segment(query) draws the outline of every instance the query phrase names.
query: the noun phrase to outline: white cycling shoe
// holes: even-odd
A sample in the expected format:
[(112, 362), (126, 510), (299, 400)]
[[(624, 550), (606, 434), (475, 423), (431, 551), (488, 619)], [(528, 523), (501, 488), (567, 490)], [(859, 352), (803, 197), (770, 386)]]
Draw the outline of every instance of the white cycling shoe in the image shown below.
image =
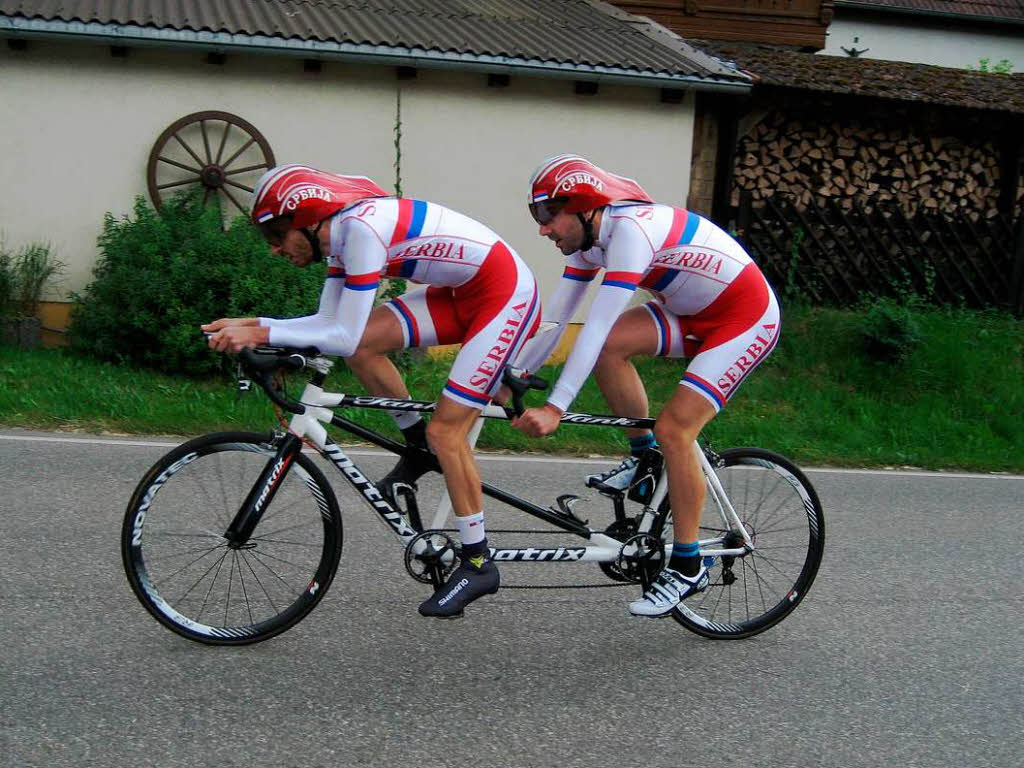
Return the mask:
[(632, 601), (629, 605), (629, 611), (633, 616), (660, 617), (667, 615), (685, 599), (707, 588), (709, 581), (708, 569), (703, 564), (696, 575), (689, 577), (667, 567), (663, 568), (649, 588), (639, 600)]
[(628, 457), (616, 467), (603, 473), (587, 475), (585, 485), (599, 490), (614, 491), (624, 491), (630, 487), (636, 472), (638, 464), (638, 459), (634, 457)]

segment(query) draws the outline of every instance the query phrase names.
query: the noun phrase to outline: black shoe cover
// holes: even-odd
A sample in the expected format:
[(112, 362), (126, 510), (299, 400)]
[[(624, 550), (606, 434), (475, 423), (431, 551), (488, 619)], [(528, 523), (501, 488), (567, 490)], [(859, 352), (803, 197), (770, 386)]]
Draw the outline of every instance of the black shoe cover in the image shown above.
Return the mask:
[(396, 484), (404, 484), (410, 486), (413, 490), (417, 490), (416, 481), (423, 475), (431, 471), (431, 467), (416, 455), (402, 456), (396, 464), (377, 484), (378, 489)]
[(466, 562), (462, 563), (452, 574), (443, 586), (435, 592), (433, 596), (419, 606), (419, 613), (424, 616), (444, 618), (455, 618), (461, 616), (466, 605), (485, 595), (493, 594), (498, 591), (500, 580), (497, 566), (488, 558), (478, 567)]

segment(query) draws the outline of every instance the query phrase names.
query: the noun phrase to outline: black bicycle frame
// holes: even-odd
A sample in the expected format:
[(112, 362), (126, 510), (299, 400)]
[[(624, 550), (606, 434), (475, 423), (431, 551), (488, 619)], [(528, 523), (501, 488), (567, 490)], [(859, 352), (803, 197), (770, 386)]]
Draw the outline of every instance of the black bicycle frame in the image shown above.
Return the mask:
[[(327, 394), (321, 388), (330, 366), (312, 365), (315, 371), (303, 395), (320, 402), (292, 402), (275, 389), (270, 376), (277, 367), (296, 369), (307, 366), (307, 351), (268, 348), (261, 351), (244, 350), (241, 356), (243, 364), (274, 403), (293, 414), (292, 429), (281, 441), (226, 531), (225, 536), (233, 548), (244, 547), (302, 446), (302, 440), (310, 428), (322, 433), (322, 423), (329, 423), (393, 453), (417, 458), (423, 465), (440, 472), (436, 457), (428, 451), (401, 444), (338, 415), (333, 408), (352, 408), (433, 413), (438, 405), (434, 402), (361, 395)], [(402, 511), (391, 504), (324, 431), (318, 439), (326, 456), (364, 499), (402, 540), (409, 540), (417, 534)], [(483, 482), (482, 493), (567, 532), (589, 540), (595, 533), (571, 513), (545, 508)], [(561, 417), (561, 423), (622, 428), (653, 428), (655, 421), (649, 418), (635, 418), (568, 412)], [(527, 390), (547, 387), (545, 382), (530, 374), (513, 375), (507, 370), (503, 382), (510, 388), (515, 408), (522, 413), (522, 398)], [(482, 417), (512, 420), (517, 411), (505, 406), (487, 406), (481, 412)], [(580, 559), (584, 550), (565, 552), (560, 548), (564, 554), (543, 559)], [(616, 520), (624, 516), (622, 498), (614, 498)], [(510, 550), (510, 559), (519, 559), (518, 551)], [(306, 412), (311, 407), (320, 411), (313, 417)], [(332, 415), (328, 422), (325, 411)]]
[[(484, 494), (568, 532), (586, 539), (590, 539), (592, 531), (581, 521), (540, 506), (484, 482), (481, 487)], [(428, 466), (440, 472), (436, 457), (428, 451), (406, 446), (335, 414), (331, 420), (331, 424), (376, 445), (396, 454), (415, 455)], [(344, 395), (338, 405), (339, 409), (347, 407), (387, 410), (404, 410), (426, 413), (434, 412), (437, 403), (431, 401), (399, 400), (385, 397)], [(650, 418), (634, 418), (567, 412), (561, 418), (562, 423), (581, 425), (626, 428), (653, 428), (655, 420)], [(503, 408), (504, 415), (481, 413), (486, 418), (510, 419), (516, 416), (511, 409)]]

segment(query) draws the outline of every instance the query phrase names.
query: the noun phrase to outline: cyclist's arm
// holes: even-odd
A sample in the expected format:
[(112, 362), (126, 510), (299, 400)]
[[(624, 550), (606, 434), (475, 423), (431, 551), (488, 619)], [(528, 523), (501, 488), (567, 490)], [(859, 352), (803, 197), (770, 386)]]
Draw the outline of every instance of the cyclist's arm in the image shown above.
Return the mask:
[(386, 260), (386, 249), (371, 226), (358, 219), (348, 218), (338, 225), (332, 224), (331, 264), (339, 263), (337, 256), (343, 253), (345, 268), (343, 275), (338, 267), (332, 266), (321, 295), (319, 311), (314, 315), (286, 320), (260, 319), (270, 328), (270, 344), (285, 346), (316, 346), (324, 353), (347, 357), (355, 352), (366, 326), (379, 282), (379, 274)]
[(208, 333), (215, 332), (227, 327), (235, 327), (256, 326), (260, 325), (260, 318), (254, 317), (247, 317), (245, 318), (221, 318), (214, 321), (200, 326), (201, 330)]
[(573, 254), (569, 259), (559, 283), (544, 307), (543, 321), (556, 323), (557, 328), (537, 335), (526, 344), (517, 359), (515, 365), (528, 371), (535, 371), (541, 367), (557, 345), (580, 304), (591, 282), (599, 270)]
[(572, 350), (548, 399), (548, 403), (564, 412), (568, 410), (590, 372), (615, 322), (626, 307), (650, 263), (653, 254), (648, 239), (635, 223), (627, 219), (617, 226), (612, 242), (607, 251), (607, 267), (600, 288)]

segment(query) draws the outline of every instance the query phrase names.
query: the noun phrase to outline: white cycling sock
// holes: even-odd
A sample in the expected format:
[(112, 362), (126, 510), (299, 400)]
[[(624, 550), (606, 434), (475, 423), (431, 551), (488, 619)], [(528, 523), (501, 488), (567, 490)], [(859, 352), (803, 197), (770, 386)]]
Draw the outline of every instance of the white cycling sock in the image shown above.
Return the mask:
[(484, 521), (484, 514), (482, 511), (473, 515), (465, 516), (456, 516), (455, 520), (463, 546), (475, 544), (484, 540), (486, 536)]

